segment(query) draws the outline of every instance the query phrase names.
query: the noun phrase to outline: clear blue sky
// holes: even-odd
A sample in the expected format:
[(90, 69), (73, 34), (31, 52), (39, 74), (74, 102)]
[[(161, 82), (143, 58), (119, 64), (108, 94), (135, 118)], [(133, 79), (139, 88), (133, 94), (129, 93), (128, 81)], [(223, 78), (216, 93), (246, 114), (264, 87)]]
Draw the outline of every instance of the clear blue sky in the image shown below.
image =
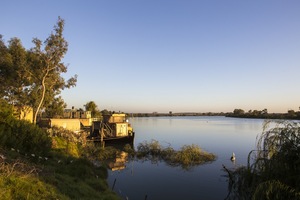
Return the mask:
[(62, 95), (69, 107), (74, 106), (79, 108), (92, 99), (101, 109), (129, 112), (191, 112), (229, 112), (235, 108), (259, 110), (267, 108), (269, 112), (285, 112), (289, 109), (298, 110), (300, 105), (300, 0), (253, 0), (249, 1), (235, 0), (73, 0), (1, 0), (0, 31), (6, 41), (13, 37), (19, 37), (27, 50), (33, 46), (31, 42), (33, 37), (44, 40), (48, 37), (57, 21), (59, 15), (66, 21), (64, 35), (70, 46), (64, 61), (69, 64), (68, 73), (63, 76), (67, 78), (78, 73), (78, 87), (63, 91)]

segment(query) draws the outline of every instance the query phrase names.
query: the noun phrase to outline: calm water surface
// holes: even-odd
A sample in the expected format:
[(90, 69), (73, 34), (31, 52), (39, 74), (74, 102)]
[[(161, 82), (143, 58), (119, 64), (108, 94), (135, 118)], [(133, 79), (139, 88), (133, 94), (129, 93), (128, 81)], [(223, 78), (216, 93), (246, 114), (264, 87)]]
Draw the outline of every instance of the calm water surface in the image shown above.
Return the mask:
[[(211, 152), (217, 155), (217, 160), (211, 163), (195, 167), (188, 171), (181, 169), (181, 167), (170, 167), (163, 162), (155, 163), (151, 163), (151, 161), (143, 161), (139, 160), (127, 162), (125, 169), (117, 171), (109, 171), (108, 182), (111, 188), (116, 178), (114, 191), (125, 199), (134, 200), (143, 200), (147, 194), (147, 200), (163, 200), (167, 199), (178, 200), (187, 199), (191, 200), (208, 199), (223, 199), (228, 195), (226, 174), (222, 169), (222, 163), (228, 168), (233, 168), (247, 164), (247, 157), (249, 152), (255, 148), (256, 135), (262, 132), (262, 125), (264, 121), (259, 119), (244, 119), (220, 117), (200, 117), (167, 117), (131, 118), (130, 121), (136, 134), (134, 144), (135, 148), (140, 143), (144, 141), (150, 141), (154, 139), (158, 141), (165, 147), (170, 144), (174, 149), (178, 150), (184, 145), (196, 144), (206, 151)], [(236, 155), (236, 159), (235, 163), (231, 162), (230, 157), (233, 151)]]

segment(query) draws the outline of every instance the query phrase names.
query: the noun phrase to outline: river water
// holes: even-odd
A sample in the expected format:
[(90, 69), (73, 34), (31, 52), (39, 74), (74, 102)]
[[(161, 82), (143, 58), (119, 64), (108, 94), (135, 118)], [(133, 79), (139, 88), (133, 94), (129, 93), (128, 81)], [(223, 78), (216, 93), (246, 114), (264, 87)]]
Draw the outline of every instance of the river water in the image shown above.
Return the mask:
[[(255, 148), (256, 137), (262, 130), (264, 120), (258, 119), (246, 119), (209, 116), (199, 116), (195, 117), (154, 117), (130, 118), (130, 122), (135, 132), (135, 139), (134, 143), (135, 149), (139, 143), (146, 141), (150, 142), (153, 139), (159, 141), (160, 144), (166, 147), (170, 145), (177, 150), (184, 145), (196, 144), (206, 151), (216, 154), (217, 158), (214, 162), (194, 167), (189, 170), (185, 170), (180, 167), (172, 167), (163, 162), (153, 163), (149, 161), (135, 160), (127, 162), (124, 169), (115, 171), (109, 170), (108, 183), (111, 188), (114, 186), (114, 191), (124, 199), (135, 200), (163, 200), (167, 199), (178, 200), (187, 199), (191, 200), (208, 199), (225, 199), (228, 193), (228, 185), (225, 171), (223, 171), (222, 164), (231, 169), (247, 164), (248, 153)], [(230, 158), (233, 151), (236, 156), (236, 161), (232, 162)]]

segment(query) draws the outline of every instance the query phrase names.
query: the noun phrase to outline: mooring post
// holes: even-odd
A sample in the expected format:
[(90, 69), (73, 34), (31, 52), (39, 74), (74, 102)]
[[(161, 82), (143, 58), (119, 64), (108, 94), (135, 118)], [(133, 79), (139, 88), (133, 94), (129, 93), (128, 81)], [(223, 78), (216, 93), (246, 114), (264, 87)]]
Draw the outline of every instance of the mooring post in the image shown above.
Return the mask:
[(100, 141), (103, 149), (105, 145), (104, 146), (104, 141), (103, 136), (104, 138), (104, 134), (103, 125), (101, 128), (101, 141)]
[(112, 190), (114, 190), (115, 185), (116, 181), (116, 177), (115, 179), (112, 187)]

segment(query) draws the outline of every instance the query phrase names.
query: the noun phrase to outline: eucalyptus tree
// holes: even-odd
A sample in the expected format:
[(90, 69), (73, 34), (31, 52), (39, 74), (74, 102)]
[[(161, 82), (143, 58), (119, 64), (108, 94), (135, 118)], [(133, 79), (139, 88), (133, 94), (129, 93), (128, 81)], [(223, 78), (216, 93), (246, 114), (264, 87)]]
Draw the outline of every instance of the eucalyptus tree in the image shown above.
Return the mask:
[[(34, 110), (34, 124), (36, 122), (39, 111), (55, 104), (56, 100), (62, 101), (62, 99), (59, 95), (63, 89), (76, 86), (77, 78), (77, 74), (66, 81), (60, 74), (67, 72), (67, 66), (62, 61), (68, 49), (68, 44), (63, 35), (64, 25), (64, 20), (59, 17), (57, 23), (54, 27), (53, 31), (43, 43), (40, 39), (34, 38), (33, 41), (34, 47), (26, 51), (22, 45), (20, 40), (16, 38), (10, 39), (8, 48), (0, 37), (0, 79), (4, 86), (1, 86), (1, 97), (6, 99), (11, 103), (17, 103), (21, 106), (31, 106)], [(60, 106), (65, 104), (56, 104)]]
[(37, 116), (44, 103), (51, 103), (51, 99), (53, 101), (56, 96), (60, 94), (61, 90), (75, 86), (77, 81), (77, 75), (73, 76), (69, 80), (65, 81), (65, 79), (60, 75), (67, 72), (67, 67), (62, 61), (68, 49), (68, 44), (63, 36), (64, 24), (64, 20), (59, 17), (57, 23), (54, 27), (54, 31), (50, 35), (44, 42), (36, 38), (32, 39), (35, 46), (29, 52), (29, 61), (30, 65), (27, 69), (27, 71), (31, 76), (33, 83), (30, 88), (32, 95), (36, 98), (34, 98), (32, 103), (35, 108), (34, 115), (34, 122), (36, 122)]
[(64, 101), (61, 96), (57, 96), (59, 97), (55, 97), (52, 102), (47, 103), (47, 106), (45, 108), (45, 112), (47, 117), (51, 117), (51, 118), (55, 117), (62, 116), (64, 112), (64, 110), (67, 106), (65, 102)]

